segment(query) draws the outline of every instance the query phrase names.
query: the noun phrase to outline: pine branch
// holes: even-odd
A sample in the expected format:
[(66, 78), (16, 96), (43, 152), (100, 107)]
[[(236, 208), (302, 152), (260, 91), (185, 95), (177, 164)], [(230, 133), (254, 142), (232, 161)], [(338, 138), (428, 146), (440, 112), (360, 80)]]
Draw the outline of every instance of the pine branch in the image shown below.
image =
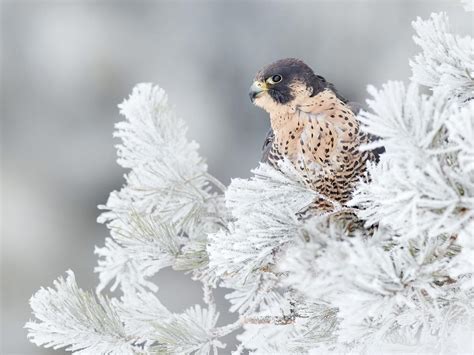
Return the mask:
[(452, 34), (450, 29), (448, 17), (444, 12), (437, 14), (432, 14), (429, 20), (423, 20), (419, 17), (413, 24), (416, 34), (413, 38), (416, 44), (421, 47), (422, 52), (409, 62), (413, 72), (412, 80), (418, 83), (429, 87), (433, 89), (438, 88), (447, 92), (449, 96), (463, 102), (474, 97), (474, 55), (474, 41), (470, 36), (462, 37)]
[(91, 293), (78, 288), (73, 271), (68, 271), (66, 279), (60, 278), (54, 282), (55, 289), (49, 288), (40, 290), (31, 298), (30, 303), (34, 315), (41, 322), (31, 321), (24, 326), (28, 329), (28, 339), (35, 344), (56, 349), (63, 347), (77, 354), (134, 354), (142, 353), (141, 347), (135, 344), (136, 339), (127, 333), (113, 304), (106, 298), (102, 296), (95, 296)]
[[(459, 233), (474, 216), (474, 201), (471, 196), (474, 192), (474, 176), (469, 169), (472, 159), (468, 157), (472, 151), (470, 140), (473, 129), (474, 104), (470, 103), (461, 108), (445, 94), (438, 92), (429, 97), (418, 94), (417, 86), (413, 84), (406, 91), (402, 83), (389, 83), (379, 91), (369, 88), (375, 99), (367, 101), (374, 113), (364, 112), (359, 116), (363, 130), (380, 137), (379, 142), (385, 146), (386, 154), (382, 155), (380, 164), (368, 166), (372, 182), (361, 182), (350, 204), (364, 208), (358, 212), (358, 216), (370, 225), (377, 224), (386, 225), (395, 230), (403, 237), (412, 237), (426, 232), (434, 236), (444, 233)], [(463, 123), (463, 133), (460, 137), (457, 124)]]
[(152, 352), (171, 354), (187, 354), (191, 353), (198, 354), (208, 354), (210, 353), (217, 354), (217, 349), (225, 346), (214, 337), (212, 331), (217, 322), (218, 314), (210, 309), (206, 310), (197, 305), (193, 308), (191, 308), (181, 314), (176, 314), (163, 322), (155, 323), (155, 334), (158, 344), (151, 348)]
[(187, 129), (184, 121), (177, 117), (169, 105), (167, 97), (163, 90), (150, 84), (139, 84), (134, 89), (131, 96), (119, 106), (126, 119), (116, 125), (115, 135), (123, 141), (117, 146), (120, 166), (132, 169), (126, 177), (126, 185), (119, 191), (112, 192), (106, 205), (99, 207), (108, 211), (99, 216), (98, 222), (106, 223), (111, 232), (112, 239), (107, 239), (105, 247), (95, 249), (100, 258), (96, 270), (100, 275), (99, 292), (112, 282), (112, 290), (120, 285), (126, 290), (145, 287), (156, 291), (155, 286), (147, 280), (161, 269), (172, 265), (179, 269), (197, 269), (207, 265), (207, 256), (205, 252), (206, 235), (219, 229), (225, 223), (227, 217), (219, 195), (211, 191), (213, 186), (223, 190), (223, 185), (207, 173), (207, 166), (197, 152), (198, 144), (187, 140), (185, 134)]

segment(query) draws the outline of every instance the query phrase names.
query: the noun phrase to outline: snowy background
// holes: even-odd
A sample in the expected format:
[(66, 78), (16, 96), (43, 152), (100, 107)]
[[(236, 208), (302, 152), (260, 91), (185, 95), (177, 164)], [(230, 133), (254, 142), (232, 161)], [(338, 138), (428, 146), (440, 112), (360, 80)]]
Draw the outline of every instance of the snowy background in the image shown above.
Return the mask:
[[(1, 1), (2, 63), (1, 113), (2, 121), (2, 217), (1, 354), (35, 354), (60, 353), (38, 348), (27, 342), (23, 325), (30, 317), (29, 298), (41, 285), (48, 285), (67, 268), (75, 269), (79, 284), (86, 289), (94, 288), (97, 282), (92, 270), (97, 261), (93, 253), (94, 245), (102, 246), (107, 232), (105, 227), (94, 222), (98, 214), (96, 205), (105, 202), (109, 192), (121, 186), (123, 172), (115, 163), (113, 125), (119, 118), (116, 106), (128, 94), (135, 83), (145, 81), (158, 83), (167, 90), (171, 101), (190, 126), (189, 136), (201, 144), (200, 153), (207, 158), (211, 173), (228, 185), (231, 177), (248, 177), (250, 169), (256, 166), (268, 124), (264, 112), (251, 106), (247, 92), (254, 74), (262, 65), (281, 57), (293, 56), (303, 59), (319, 73), (335, 83), (343, 94), (354, 101), (364, 101), (366, 83), (378, 85), (390, 79), (407, 78), (410, 74), (407, 58), (418, 52), (411, 39), (413, 33), (410, 23), (418, 16), (427, 18), (431, 12), (447, 10), (454, 32), (465, 34), (473, 31), (470, 17), (457, 1), (397, 1), (243, 2), (109, 2)], [(200, 285), (187, 280), (181, 273), (165, 272), (159, 275), (160, 299), (173, 311), (181, 311), (199, 298)]]

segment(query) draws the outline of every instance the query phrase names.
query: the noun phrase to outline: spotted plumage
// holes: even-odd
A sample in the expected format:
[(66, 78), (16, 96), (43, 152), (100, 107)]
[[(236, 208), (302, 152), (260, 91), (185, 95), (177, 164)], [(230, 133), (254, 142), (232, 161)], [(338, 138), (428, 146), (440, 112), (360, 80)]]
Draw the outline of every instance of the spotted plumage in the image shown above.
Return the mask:
[(323, 77), (315, 75), (311, 69), (299, 59), (284, 59), (271, 64), (257, 73), (250, 95), (254, 104), (269, 112), (272, 131), (266, 142), (267, 148), (262, 159), (277, 168), (277, 160), (287, 158), (301, 174), (306, 184), (321, 195), (309, 208), (314, 213), (325, 214), (343, 206), (349, 199), (359, 178), (366, 176), (366, 160), (375, 158), (373, 152), (359, 150), (360, 145), (369, 142), (369, 137), (360, 131), (354, 108)]

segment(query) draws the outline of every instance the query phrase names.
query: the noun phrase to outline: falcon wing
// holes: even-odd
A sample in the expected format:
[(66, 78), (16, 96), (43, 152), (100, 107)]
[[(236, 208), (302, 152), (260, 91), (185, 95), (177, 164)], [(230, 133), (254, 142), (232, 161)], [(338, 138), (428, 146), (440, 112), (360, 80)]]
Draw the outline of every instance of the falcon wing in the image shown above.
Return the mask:
[[(359, 112), (363, 109), (362, 105), (356, 102), (349, 102), (347, 104), (353, 113), (357, 116)], [(381, 154), (385, 153), (385, 149), (384, 147), (380, 147), (373, 150), (372, 149), (373, 157), (377, 163), (378, 162)], [(378, 137), (373, 135), (368, 134), (368, 140), (371, 142), (375, 141), (379, 138)]]

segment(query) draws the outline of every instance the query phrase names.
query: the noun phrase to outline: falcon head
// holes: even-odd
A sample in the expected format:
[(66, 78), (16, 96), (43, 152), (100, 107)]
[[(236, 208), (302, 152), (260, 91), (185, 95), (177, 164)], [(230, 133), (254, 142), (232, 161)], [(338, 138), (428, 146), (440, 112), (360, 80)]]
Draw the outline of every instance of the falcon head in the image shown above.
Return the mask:
[(313, 96), (327, 88), (333, 89), (332, 85), (326, 81), (323, 77), (316, 75), (310, 67), (300, 60), (292, 58), (288, 58), (279, 60), (266, 66), (256, 74), (255, 80), (250, 89), (249, 96), (253, 103), (269, 112), (284, 108), (284, 106), (296, 106), (298, 102), (309, 96)]

